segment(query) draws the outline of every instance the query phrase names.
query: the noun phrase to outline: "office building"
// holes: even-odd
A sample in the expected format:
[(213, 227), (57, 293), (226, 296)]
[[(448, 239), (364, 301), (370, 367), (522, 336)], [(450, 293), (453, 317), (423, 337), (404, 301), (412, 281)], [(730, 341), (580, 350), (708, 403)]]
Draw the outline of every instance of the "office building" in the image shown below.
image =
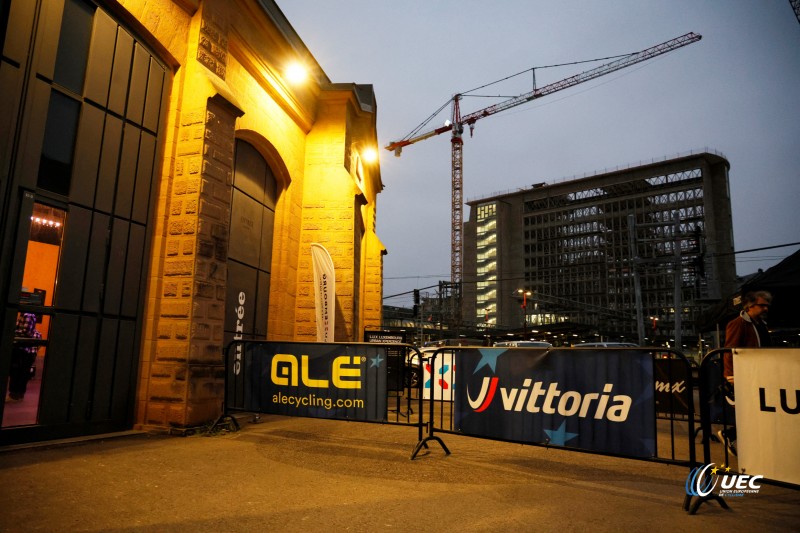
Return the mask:
[(579, 340), (621, 340), (660, 345), (696, 345), (700, 313), (732, 292), (736, 284), (727, 160), (719, 154), (704, 151), (565, 181), (538, 184), (515, 191), (468, 201), (470, 211), (464, 234), (464, 297), (462, 305), (464, 320), (475, 327), (500, 332), (506, 330), (567, 345)]

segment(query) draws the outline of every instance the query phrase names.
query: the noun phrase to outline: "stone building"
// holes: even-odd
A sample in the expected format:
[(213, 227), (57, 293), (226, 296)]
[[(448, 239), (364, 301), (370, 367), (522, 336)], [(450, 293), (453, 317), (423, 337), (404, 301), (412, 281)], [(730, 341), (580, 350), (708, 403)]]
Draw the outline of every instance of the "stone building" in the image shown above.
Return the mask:
[[(376, 145), (376, 99), (371, 85), (331, 82), (274, 1), (266, 0), (10, 0), (1, 9), (0, 120), (0, 293), (2, 297), (0, 376), (4, 393), (11, 369), (16, 317), (25, 312), (36, 314), (41, 338), (24, 400), (3, 403), (0, 443), (14, 443), (140, 428), (190, 428), (220, 416), (224, 389), (223, 347), (234, 338), (316, 341), (311, 243), (323, 244), (332, 257), (337, 282), (335, 341), (361, 341), (364, 329), (380, 327), (384, 248), (376, 233), (376, 197), (383, 188), (379, 165), (366, 156)], [(306, 67), (306, 81), (292, 81), (288, 71), (292, 64)]]

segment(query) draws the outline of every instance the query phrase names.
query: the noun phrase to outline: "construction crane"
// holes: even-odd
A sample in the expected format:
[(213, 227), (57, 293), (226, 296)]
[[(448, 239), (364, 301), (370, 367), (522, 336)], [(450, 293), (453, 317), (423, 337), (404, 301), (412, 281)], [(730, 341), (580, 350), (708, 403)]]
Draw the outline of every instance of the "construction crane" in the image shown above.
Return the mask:
[[(462, 116), (460, 110), (460, 101), (463, 95), (457, 93), (448, 103), (452, 104), (451, 120), (442, 126), (420, 134), (416, 134), (425, 124), (419, 127), (405, 138), (388, 144), (385, 148), (399, 157), (403, 148), (429, 138), (434, 137), (446, 132), (451, 132), (452, 169), (451, 264), (451, 286), (459, 288), (462, 280), (462, 203), (463, 166), (462, 151), (464, 126), (469, 126), (471, 136), (475, 123), (479, 120), (531, 101), (600, 77), (667, 53), (700, 40), (702, 36), (691, 32), (681, 36), (638, 52), (622, 56), (618, 59), (581, 73), (561, 80), (531, 91)], [(460, 301), (456, 308), (460, 310)], [(458, 293), (460, 300), (460, 289)]]

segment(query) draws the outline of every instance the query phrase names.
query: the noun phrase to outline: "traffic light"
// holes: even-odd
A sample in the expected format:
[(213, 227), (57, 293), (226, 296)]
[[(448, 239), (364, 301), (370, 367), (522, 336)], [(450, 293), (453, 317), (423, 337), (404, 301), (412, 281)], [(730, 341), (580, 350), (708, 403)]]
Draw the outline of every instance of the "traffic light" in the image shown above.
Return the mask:
[(418, 317), (419, 313), (419, 306), (415, 304), (414, 306), (413, 304), (413, 316), (414, 318)]
[(413, 292), (413, 302), (415, 306), (420, 304), (420, 293), (419, 289), (414, 289)]

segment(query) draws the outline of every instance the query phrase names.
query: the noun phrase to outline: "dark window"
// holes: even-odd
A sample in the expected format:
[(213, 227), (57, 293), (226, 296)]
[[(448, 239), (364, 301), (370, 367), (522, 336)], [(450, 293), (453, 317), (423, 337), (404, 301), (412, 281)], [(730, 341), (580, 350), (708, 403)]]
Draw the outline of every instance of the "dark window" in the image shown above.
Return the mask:
[(66, 196), (69, 192), (74, 147), (80, 110), (80, 103), (67, 97), (56, 91), (52, 91), (49, 106), (42, 153), (40, 162), (37, 185), (41, 188)]
[(53, 81), (78, 94), (82, 93), (93, 23), (94, 8), (81, 0), (67, 0), (64, 9), (57, 57)]

